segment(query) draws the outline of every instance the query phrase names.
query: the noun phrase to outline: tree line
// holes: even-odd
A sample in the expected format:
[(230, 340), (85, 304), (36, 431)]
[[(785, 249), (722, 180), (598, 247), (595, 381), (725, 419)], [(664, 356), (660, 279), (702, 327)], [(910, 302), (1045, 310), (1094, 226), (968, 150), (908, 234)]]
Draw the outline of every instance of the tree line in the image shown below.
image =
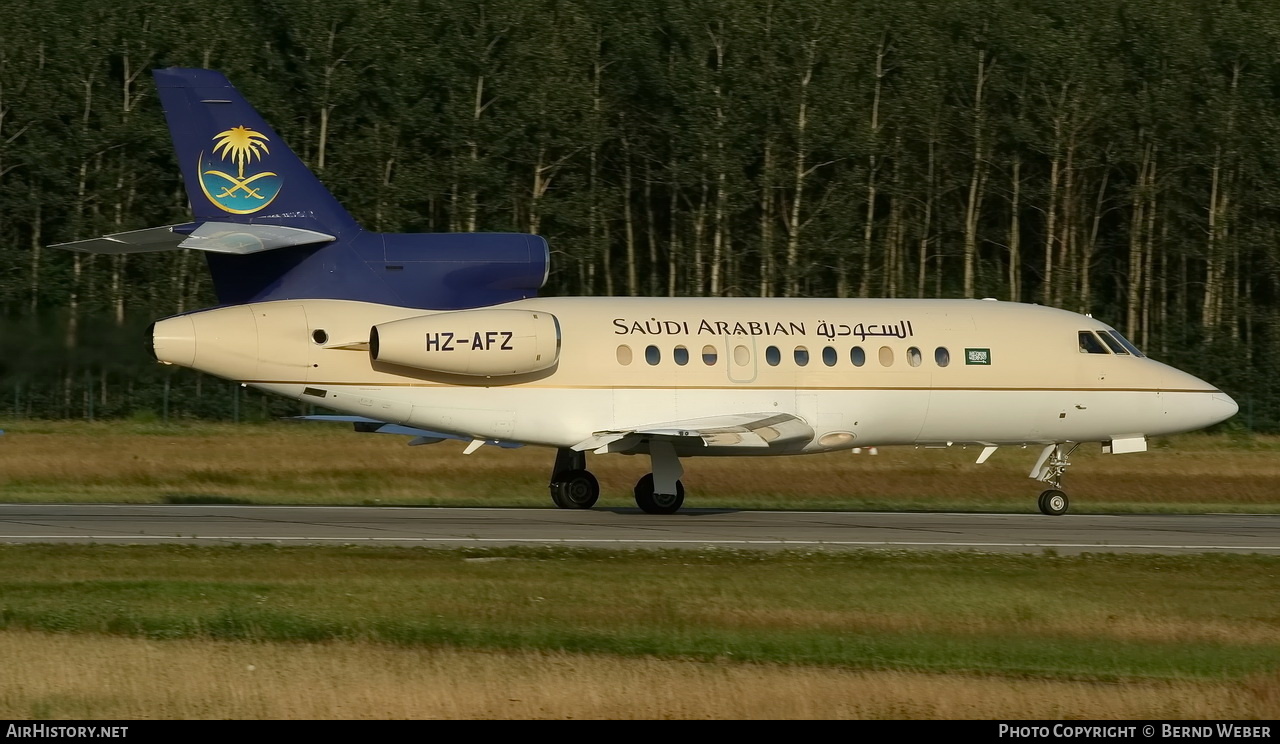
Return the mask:
[[(95, 257), (48, 249), (55, 243), (189, 219), (189, 210), (149, 72), (171, 64), (222, 70), (365, 226), (382, 232), (529, 230), (546, 236), (553, 252), (547, 295), (996, 297), (1083, 311), (1114, 325), (1153, 356), (1197, 373), (1236, 396), (1243, 406), (1237, 426), (1280, 430), (1280, 139), (1280, 4), (1242, 0), (894, 0), (386, 0), (226, 0), (222, 2), (60, 0), (34, 5), (5, 0), (0, 49), (0, 355), (0, 408), (22, 416), (239, 415), (240, 391), (208, 378), (158, 369), (141, 354), (141, 328), (158, 317), (214, 303), (201, 257), (190, 252)], [(273, 416), (297, 406), (249, 397), (248, 410)]]

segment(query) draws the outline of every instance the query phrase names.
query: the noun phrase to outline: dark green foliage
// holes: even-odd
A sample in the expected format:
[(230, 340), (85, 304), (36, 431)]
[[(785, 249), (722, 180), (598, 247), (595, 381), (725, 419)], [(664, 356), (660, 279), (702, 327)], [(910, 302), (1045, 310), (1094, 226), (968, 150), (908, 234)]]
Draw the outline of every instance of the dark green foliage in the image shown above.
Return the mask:
[(225, 72), (367, 227), (385, 231), (534, 230), (548, 237), (554, 253), (548, 294), (982, 296), (1038, 302), (1089, 313), (1118, 327), (1152, 354), (1214, 381), (1241, 401), (1240, 427), (1280, 430), (1280, 56), (1280, 6), (1273, 3), (1095, 0), (925, 2), (684, 0), (646, 4), (601, 0), (392, 1), (229, 0), (224, 3), (58, 1), (7, 7), (0, 58), (0, 390), (18, 415), (102, 417), (148, 410), (158, 415), (226, 418), (280, 415), (298, 408), (189, 373), (155, 369), (134, 340), (151, 319), (213, 303), (201, 258), (185, 253), (90, 258), (46, 249), (53, 243), (188, 219), (185, 198), (148, 71), (165, 65), (208, 66)]

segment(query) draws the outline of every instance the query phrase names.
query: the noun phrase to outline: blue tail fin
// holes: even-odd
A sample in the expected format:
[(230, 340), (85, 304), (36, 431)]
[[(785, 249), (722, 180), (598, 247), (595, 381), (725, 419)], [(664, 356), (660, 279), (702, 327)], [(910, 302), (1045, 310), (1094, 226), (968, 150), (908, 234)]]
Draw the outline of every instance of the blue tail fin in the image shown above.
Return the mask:
[(535, 296), (547, 277), (549, 251), (545, 240), (535, 235), (507, 233), (436, 234), (389, 234), (365, 232), (274, 131), (219, 72), (202, 69), (169, 68), (153, 71), (196, 221), (171, 228), (179, 236), (165, 244), (170, 228), (127, 233), (63, 246), (70, 249), (104, 253), (191, 247), (205, 252), (219, 303), (226, 304), (292, 299), (342, 299), (428, 309), (454, 309), (492, 305)]
[(202, 69), (170, 68), (153, 72), (196, 221), (287, 226), (321, 232), (338, 237), (359, 229), (359, 225), (220, 72)]

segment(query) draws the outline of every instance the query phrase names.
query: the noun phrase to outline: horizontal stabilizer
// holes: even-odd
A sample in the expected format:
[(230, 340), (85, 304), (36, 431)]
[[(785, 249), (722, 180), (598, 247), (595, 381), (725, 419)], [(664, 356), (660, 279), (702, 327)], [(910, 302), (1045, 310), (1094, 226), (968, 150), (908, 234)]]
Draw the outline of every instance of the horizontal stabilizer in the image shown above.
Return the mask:
[(166, 251), (186, 248), (222, 254), (246, 255), (281, 248), (334, 241), (334, 236), (309, 230), (274, 225), (242, 224), (209, 221), (200, 224), (190, 231), (191, 224), (173, 225), (112, 234), (89, 240), (58, 244), (51, 247), (88, 253), (105, 254), (121, 254)]
[(244, 255), (293, 246), (330, 242), (334, 240), (336, 236), (299, 228), (270, 225), (211, 222), (201, 223), (178, 247), (227, 254)]
[(173, 228), (184, 225), (169, 225), (106, 235), (98, 238), (52, 245), (51, 247), (86, 253), (103, 254), (121, 254), (166, 251), (177, 249), (185, 236), (174, 232)]
[(416, 445), (435, 443), (446, 439), (469, 442), (480, 441), (484, 444), (506, 448), (517, 448), (523, 446), (523, 443), (500, 440), (477, 440), (473, 437), (427, 430), (414, 427), (388, 423), (380, 420), (361, 416), (339, 415), (308, 415), (304, 416), (288, 417), (292, 420), (299, 420), (352, 423), (355, 431), (366, 433), (381, 433), (407, 435), (415, 437), (409, 444)]
[(789, 414), (777, 413), (751, 413), (747, 414), (730, 414), (638, 426), (633, 428), (598, 432), (571, 448), (579, 451), (606, 448), (615, 443), (635, 443), (640, 437), (679, 440), (698, 439), (706, 447), (733, 447), (762, 448), (811, 440), (814, 435), (812, 428), (800, 418)]

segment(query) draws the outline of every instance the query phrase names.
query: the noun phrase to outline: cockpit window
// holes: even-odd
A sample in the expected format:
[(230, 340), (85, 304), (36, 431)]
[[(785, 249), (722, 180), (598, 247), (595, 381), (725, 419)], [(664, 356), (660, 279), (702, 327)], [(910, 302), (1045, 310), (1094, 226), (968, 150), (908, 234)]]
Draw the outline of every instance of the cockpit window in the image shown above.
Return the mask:
[(1100, 354), (1108, 354), (1107, 350), (1098, 339), (1091, 331), (1079, 331), (1079, 345), (1081, 353)]
[(1101, 331), (1104, 338), (1109, 335), (1113, 337), (1127, 350), (1136, 357), (1143, 357), (1145, 356), (1139, 349), (1116, 330)]
[(1099, 331), (1099, 335), (1105, 344), (1110, 348), (1113, 353), (1120, 355), (1129, 355), (1130, 353), (1119, 341), (1114, 338), (1106, 331)]

